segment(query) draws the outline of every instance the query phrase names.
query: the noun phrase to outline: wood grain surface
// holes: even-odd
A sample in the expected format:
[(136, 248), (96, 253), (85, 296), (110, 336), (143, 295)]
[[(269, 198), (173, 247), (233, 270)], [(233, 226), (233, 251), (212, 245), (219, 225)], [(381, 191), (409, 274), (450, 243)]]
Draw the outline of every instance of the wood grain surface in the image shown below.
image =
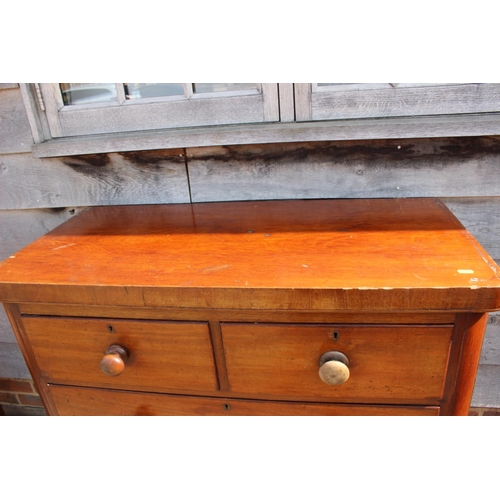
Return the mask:
[(265, 144), (241, 146), (226, 146), (186, 149), (193, 202), (271, 199), (445, 197), (500, 196), (500, 184), (492, 181), (496, 174), (499, 159), (500, 141), (498, 137), (441, 139), (317, 142), (283, 144)]
[(19, 307), (23, 315), (77, 316), (94, 317), (110, 317), (128, 319), (151, 319), (173, 321), (189, 320), (194, 321), (252, 322), (301, 323), (340, 323), (399, 324), (452, 324), (455, 320), (455, 314), (450, 312), (442, 313), (423, 312), (410, 314), (400, 313), (376, 313), (329, 312), (314, 310), (307, 311), (277, 310), (255, 310), (188, 308), (179, 308), (175, 309), (167, 308), (136, 307), (88, 306), (61, 304), (22, 303)]
[(97, 207), (83, 212), (0, 264), (0, 300), (105, 305), (211, 307), (223, 308), (372, 311), (472, 310), (485, 311), (500, 308), (500, 280), (497, 266), (442, 203), (431, 199), (307, 200), (147, 206)]
[[(380, 327), (361, 325), (263, 325), (234, 323), (221, 325), (230, 387), (234, 392), (258, 395), (273, 395), (277, 399), (288, 396), (329, 398), (333, 400), (363, 402), (376, 400), (380, 402), (393, 401), (424, 401), (436, 403), (441, 398), (445, 373), (447, 365), (453, 327), (402, 326)], [(340, 351), (349, 359), (350, 378), (341, 385), (331, 386), (324, 383), (318, 374), (320, 356), (329, 351)], [(336, 332), (339, 340), (333, 337)]]
[(467, 416), (472, 398), (481, 353), (481, 349), (487, 320), (487, 314), (469, 314), (465, 323), (465, 333), (463, 340), (457, 375), (457, 379), (453, 397), (451, 401), (451, 415)]
[(51, 385), (48, 390), (57, 407), (59, 415), (93, 415), (106, 416), (110, 415), (149, 416), (161, 415), (170, 416), (283, 416), (295, 415), (300, 416), (316, 415), (331, 416), (389, 416), (393, 415), (410, 416), (434, 416), (439, 414), (439, 407), (415, 406), (411, 407), (374, 405), (373, 406), (302, 403), (289, 403), (262, 401), (253, 401), (233, 399), (173, 396), (103, 390), (57, 386)]
[(190, 199), (186, 168), (182, 149), (159, 152), (155, 151), (91, 155), (40, 160), (35, 158), (30, 154), (20, 154), (4, 155), (0, 157), (0, 209), (56, 208), (78, 206), (159, 203), (188, 203)]
[(479, 113), (498, 112), (500, 108), (500, 84), (471, 84), (443, 85), (437, 83), (435, 87), (404, 87), (364, 90), (337, 90), (329, 92), (326, 87), (319, 92), (312, 92), (311, 98), (312, 120), (322, 120), (377, 117), (401, 116), (436, 115), (454, 115), (464, 113)]
[[(65, 318), (24, 317), (23, 324), (30, 346), (35, 356), (43, 380), (63, 383), (128, 389), (149, 390), (185, 389), (196, 390), (216, 390), (218, 386), (216, 376), (208, 325), (203, 323), (188, 323), (85, 319)], [(103, 374), (99, 365), (106, 351), (112, 344), (117, 344), (125, 348), (129, 354), (123, 373), (116, 377), (110, 377)]]
[(278, 85), (272, 84), (261, 84), (262, 92), (236, 93), (223, 94), (218, 93), (208, 98), (198, 95), (194, 98), (186, 99), (182, 97), (156, 100), (142, 104), (139, 100), (115, 106), (68, 106), (61, 112), (62, 100), (58, 84), (40, 84), (45, 103), (53, 137), (108, 134), (119, 132), (141, 131), (162, 129), (249, 123), (260, 123), (279, 120)]
[(30, 152), (33, 140), (28, 119), (21, 94), (18, 88), (5, 90), (0, 89), (0, 154), (24, 152)]
[[(208, 147), (216, 145), (267, 144), (315, 141), (350, 141), (359, 140), (456, 137), (461, 139), (465, 137), (494, 136), (500, 134), (500, 117), (495, 113), (488, 114), (457, 116), (429, 116), (404, 118), (360, 119), (317, 122), (299, 122), (239, 125), (210, 127), (197, 127), (167, 130), (160, 130), (84, 136), (80, 138), (61, 138), (34, 145), (33, 152), (36, 157), (49, 157), (92, 154), (125, 151), (152, 150), (175, 148)], [(310, 120), (311, 110), (298, 105), (296, 100), (296, 119)], [(295, 84), (295, 99), (297, 99), (297, 84)]]

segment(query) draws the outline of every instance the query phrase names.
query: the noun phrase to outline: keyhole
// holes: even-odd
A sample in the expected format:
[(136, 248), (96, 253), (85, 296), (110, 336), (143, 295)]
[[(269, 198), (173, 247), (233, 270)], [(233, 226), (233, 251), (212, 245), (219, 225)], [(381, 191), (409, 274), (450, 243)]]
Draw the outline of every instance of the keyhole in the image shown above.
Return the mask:
[(229, 411), (230, 409), (230, 405), (228, 404), (224, 404), (224, 407), (225, 411)]
[(339, 339), (339, 332), (335, 331), (334, 333), (333, 331), (333, 340), (336, 341)]
[(109, 332), (112, 333), (114, 333), (114, 327), (112, 325), (108, 325), (107, 327)]

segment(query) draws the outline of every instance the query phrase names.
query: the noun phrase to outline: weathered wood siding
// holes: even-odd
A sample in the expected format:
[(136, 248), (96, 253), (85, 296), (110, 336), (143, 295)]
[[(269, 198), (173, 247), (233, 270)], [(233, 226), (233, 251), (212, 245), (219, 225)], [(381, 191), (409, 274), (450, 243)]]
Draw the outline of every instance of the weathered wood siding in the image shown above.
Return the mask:
[(447, 197), (500, 196), (500, 182), (493, 182), (497, 176), (500, 156), (500, 137), (479, 138), (357, 141), (282, 144), (276, 145), (211, 147), (186, 149), (193, 202), (254, 199), (314, 198)]
[(30, 153), (5, 155), (0, 156), (0, 191), (1, 209), (59, 208), (57, 207), (124, 204), (188, 203), (190, 199), (185, 160), (183, 150), (133, 152), (40, 159), (34, 158)]
[[(0, 88), (0, 259), (4, 259), (84, 208), (92, 205), (178, 203), (243, 200), (300, 198), (401, 197), (440, 197), (499, 264), (500, 262), (500, 136), (488, 137), (287, 143), (124, 152), (39, 159), (31, 155), (29, 127), (18, 87)], [(500, 392), (496, 389), (500, 381), (500, 312), (490, 315), (473, 402), (475, 406), (500, 407)], [(3, 310), (0, 314), (0, 377), (26, 378), (28, 373)]]
[[(0, 154), (22, 152), (27, 152), (31, 151), (32, 139), (31, 132), (27, 115), (23, 102), (20, 90), (16, 88), (5, 87), (0, 89)], [(8, 86), (13, 84), (4, 84)]]
[(14, 378), (27, 379), (31, 378), (23, 357), (17, 343), (9, 342), (2, 342), (0, 345), (0, 378)]

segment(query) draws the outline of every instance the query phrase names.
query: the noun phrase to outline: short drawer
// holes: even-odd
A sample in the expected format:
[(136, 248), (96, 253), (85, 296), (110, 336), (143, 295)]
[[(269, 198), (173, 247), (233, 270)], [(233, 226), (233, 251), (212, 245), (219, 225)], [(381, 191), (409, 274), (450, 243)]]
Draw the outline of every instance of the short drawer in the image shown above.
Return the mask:
[(309, 403), (294, 403), (259, 401), (251, 401), (235, 399), (181, 396), (161, 395), (97, 389), (50, 386), (49, 392), (60, 415), (76, 415), (125, 416), (143, 415), (188, 416), (286, 416), (290, 415), (307, 416), (429, 416), (439, 415), (439, 407), (414, 407), (371, 405), (344, 405)]
[[(167, 390), (217, 390), (218, 386), (208, 324), (204, 323), (75, 318), (35, 317), (23, 317), (24, 328), (44, 381), (88, 386), (160, 391)], [(117, 376), (106, 376), (100, 369), (100, 363), (106, 351), (111, 345), (119, 345), (126, 349), (129, 355), (122, 373)]]
[[(436, 326), (406, 326), (266, 324), (223, 323), (221, 327), (230, 388), (233, 392), (248, 395), (288, 399), (295, 398), (325, 398), (341, 402), (377, 402), (381, 403), (406, 402), (417, 402), (437, 403), (442, 395), (450, 348), (453, 329), (452, 325)], [(322, 355), (330, 351), (342, 352), (348, 359), (349, 379), (340, 385), (328, 385), (319, 378), (319, 361)]]

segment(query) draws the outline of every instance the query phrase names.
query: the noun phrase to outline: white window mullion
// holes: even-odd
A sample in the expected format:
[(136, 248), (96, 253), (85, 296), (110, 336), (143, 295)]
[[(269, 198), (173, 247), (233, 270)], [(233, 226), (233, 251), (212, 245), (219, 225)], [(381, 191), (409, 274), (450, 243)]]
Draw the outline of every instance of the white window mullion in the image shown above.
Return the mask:
[(190, 99), (193, 95), (193, 84), (191, 83), (183, 83), (184, 89), (184, 94), (187, 99)]
[(122, 83), (115, 83), (116, 88), (116, 92), (118, 104), (122, 104), (126, 101), (126, 97), (125, 93), (124, 84)]

